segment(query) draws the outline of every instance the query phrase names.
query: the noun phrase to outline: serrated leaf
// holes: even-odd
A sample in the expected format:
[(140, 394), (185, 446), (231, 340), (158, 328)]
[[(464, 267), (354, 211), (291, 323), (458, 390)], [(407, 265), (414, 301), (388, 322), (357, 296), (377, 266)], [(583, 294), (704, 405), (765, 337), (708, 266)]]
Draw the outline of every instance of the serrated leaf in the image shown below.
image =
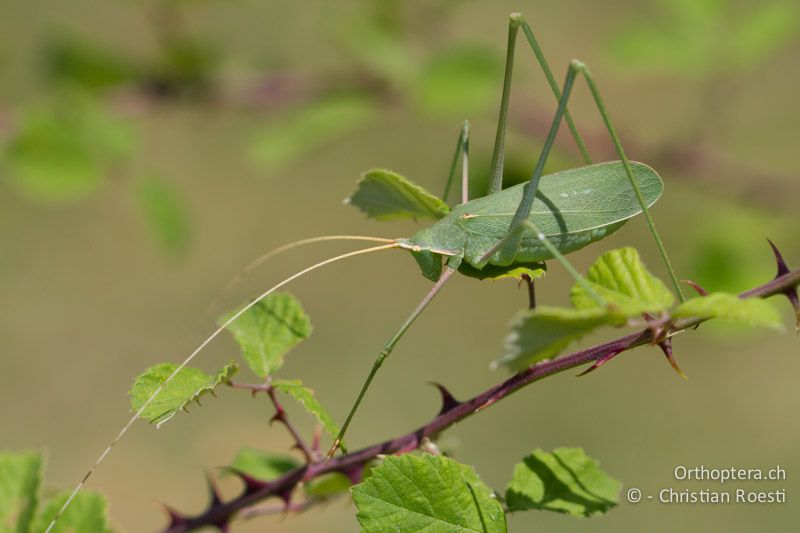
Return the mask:
[[(107, 518), (108, 504), (105, 497), (99, 492), (85, 490), (77, 493), (70, 504), (58, 520), (51, 533), (81, 533), (85, 532), (100, 533), (111, 533)], [(50, 499), (38, 517), (32, 531), (43, 532), (61, 508), (69, 495), (70, 491), (63, 491)]]
[(606, 512), (617, 505), (621, 483), (609, 476), (599, 468), (597, 461), (587, 456), (581, 448), (562, 448), (549, 452), (538, 449), (534, 451), (515, 466), (514, 473), (506, 492), (506, 501), (509, 511), (520, 511), (533, 509), (553, 511), (583, 517)]
[(251, 147), (251, 155), (255, 163), (270, 169), (279, 167), (334, 140), (339, 137), (362, 126), (371, 120), (377, 112), (377, 104), (368, 98), (360, 95), (333, 98), (307, 106), (300, 110), (294, 111), (283, 119), (256, 134)]
[[(198, 401), (201, 396), (212, 392), (219, 385), (230, 381), (231, 377), (239, 370), (235, 362), (230, 362), (214, 375), (208, 374), (196, 368), (184, 367), (159, 393), (145, 408), (140, 417), (159, 426), (174, 416), (179, 410), (184, 409), (191, 401)], [(136, 413), (178, 367), (177, 363), (163, 363), (148, 368), (136, 378), (129, 392), (131, 410)]]
[(314, 395), (314, 391), (308, 387), (304, 386), (300, 380), (276, 380), (271, 383), (276, 390), (290, 395), (309, 413), (313, 415), (322, 426), (325, 431), (334, 439), (339, 433), (339, 427), (333, 418)]
[(781, 317), (778, 311), (767, 301), (759, 298), (751, 298), (743, 299), (734, 294), (715, 292), (706, 296), (692, 298), (677, 306), (671, 314), (676, 318), (713, 318), (730, 321), (751, 326), (760, 326), (779, 330), (783, 329)]
[(523, 275), (528, 275), (530, 279), (535, 280), (543, 276), (546, 272), (546, 263), (516, 263), (506, 266), (501, 266), (488, 264), (480, 270), (465, 262), (462, 262), (458, 269), (459, 273), (469, 277), (481, 280), (490, 280), (495, 281), (503, 279), (508, 279), (521, 280)]
[(601, 326), (619, 323), (619, 317), (603, 308), (575, 309), (541, 306), (535, 309), (524, 311), (518, 314), (511, 324), (511, 331), (504, 341), (504, 354), (492, 363), (493, 368), (505, 366), (514, 371), (519, 371), (537, 362), (554, 357), (572, 342)]
[(140, 208), (149, 227), (155, 238), (166, 252), (177, 255), (186, 252), (190, 241), (190, 227), (186, 210), (181, 197), (173, 185), (166, 181), (154, 177), (140, 182), (137, 188), (137, 197)]
[(502, 79), (503, 65), (495, 50), (473, 45), (448, 49), (434, 55), (421, 72), (414, 95), (425, 112), (443, 115), (464, 115), (483, 111), (488, 105), (493, 104), (497, 88), (497, 80)]
[(0, 452), (0, 533), (28, 533), (37, 505), (37, 496), (43, 469), (43, 461), (41, 453), (30, 451), (22, 452)]
[[(628, 317), (634, 317), (646, 312), (654, 313), (666, 310), (674, 303), (674, 297), (661, 280), (652, 275), (644, 266), (636, 249), (628, 247), (607, 251), (591, 265), (585, 278), (594, 291), (604, 299), (606, 303), (615, 307), (615, 312)], [(599, 307), (598, 303), (590, 296), (581, 284), (576, 283), (571, 290), (571, 300), (576, 309), (590, 309)]]
[(267, 481), (277, 478), (285, 473), (294, 469), (302, 465), (293, 457), (283, 454), (276, 454), (249, 447), (244, 447), (239, 450), (229, 469), (244, 473), (256, 479)]
[(402, 218), (422, 218), (441, 219), (449, 213), (449, 207), (444, 201), (400, 175), (391, 171), (382, 169), (374, 169), (365, 173), (358, 183), (356, 192), (344, 202), (354, 205), (369, 217), (379, 220), (386, 220)]
[(95, 191), (114, 164), (128, 156), (132, 149), (133, 137), (128, 127), (104, 109), (101, 103), (82, 93), (74, 91), (65, 93), (51, 105), (38, 106), (24, 113), (5, 149), (2, 162), (6, 168), (9, 181), (25, 195), (34, 200), (45, 202), (64, 202), (80, 199)]
[(408, 455), (386, 457), (380, 465), (373, 468), (370, 475), (361, 483), (352, 488), (353, 499), (358, 510), (357, 517), (364, 533), (394, 531), (424, 531), (434, 533), (464, 532), (503, 533), (507, 531), (506, 519), (501, 505), (471, 467), (442, 456), (406, 454)]
[[(273, 293), (254, 305), (227, 327), (233, 335), (240, 347), (244, 358), (251, 370), (260, 377), (264, 378), (275, 373), (283, 364), (285, 354), (301, 341), (310, 336), (312, 329), (310, 321), (298, 300), (289, 293)], [(238, 310), (218, 319), (220, 324), (227, 322)]]

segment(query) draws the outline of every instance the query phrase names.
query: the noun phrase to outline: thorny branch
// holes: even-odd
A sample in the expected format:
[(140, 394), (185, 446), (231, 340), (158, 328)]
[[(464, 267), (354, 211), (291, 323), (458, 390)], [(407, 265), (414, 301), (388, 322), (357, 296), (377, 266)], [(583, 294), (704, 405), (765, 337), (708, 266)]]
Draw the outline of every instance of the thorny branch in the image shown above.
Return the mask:
[(276, 411), (270, 422), (280, 421), (286, 428), (294, 440), (293, 447), (299, 450), (302, 454), (307, 462), (320, 459), (316, 455), (313, 450), (309, 448), (302, 437), (294, 426), (290, 421), (282, 405), (278, 399), (274, 387), (268, 379), (267, 381), (261, 384), (253, 384), (234, 382), (229, 383), (231, 387), (250, 390), (254, 397), (259, 392), (266, 392)]
[[(171, 520), (165, 533), (180, 533), (211, 525), (226, 532), (232, 519), (245, 514), (257, 503), (271, 497), (278, 497), (289, 512), (297, 507), (292, 502), (293, 491), (301, 484), (329, 473), (338, 472), (347, 476), (353, 484), (359, 482), (365, 465), (382, 455), (406, 453), (417, 449), (454, 424), (483, 410), (520, 389), (543, 378), (589, 363), (597, 363), (642, 345), (666, 342), (674, 334), (692, 328), (706, 320), (696, 318), (674, 320), (666, 337), (650, 328), (552, 360), (538, 363), (465, 401), (457, 401), (443, 386), (436, 384), (442, 395), (443, 404), (439, 413), (432, 421), (407, 434), (325, 461), (310, 462), (292, 470), (271, 481), (259, 481), (245, 474), (238, 474), (244, 483), (244, 489), (240, 495), (223, 502), (212, 485), (212, 500), (206, 511), (194, 516), (183, 515), (168, 508)], [(797, 287), (800, 282), (800, 268), (790, 272), (777, 249), (773, 247), (778, 265), (778, 275), (769, 282), (740, 294), (742, 298), (758, 297), (763, 298), (781, 294), (788, 298), (794, 309), (800, 328), (800, 307), (797, 302)]]

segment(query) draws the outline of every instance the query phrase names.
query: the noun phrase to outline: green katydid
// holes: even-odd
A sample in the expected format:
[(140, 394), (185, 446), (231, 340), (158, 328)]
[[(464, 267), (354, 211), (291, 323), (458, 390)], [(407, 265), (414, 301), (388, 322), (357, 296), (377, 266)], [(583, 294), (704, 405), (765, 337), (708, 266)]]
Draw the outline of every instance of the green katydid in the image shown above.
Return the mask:
[[(99, 464), (167, 384), (204, 348), (226, 328), (256, 304), (289, 282), (323, 266), (346, 258), (389, 249), (405, 249), (413, 254), (424, 275), (436, 283), (379, 353), (329, 452), (329, 457), (337, 450), (357, 410), (378, 370), (410, 326), (456, 271), (476, 277), (497, 276), (511, 272), (540, 267), (543, 260), (557, 259), (600, 305), (606, 304), (564, 256), (616, 231), (630, 218), (643, 212), (678, 296), (683, 300), (678, 281), (648, 210), (661, 194), (664, 185), (656, 172), (645, 164), (628, 161), (591, 74), (584, 64), (574, 60), (570, 62), (563, 87), (559, 88), (530, 27), (518, 13), (510, 17), (505, 72), (498, 124), (492, 159), (489, 189), (486, 196), (470, 200), (467, 187), (469, 179), (469, 127), (467, 122), (461, 129), (443, 197), (448, 197), (460, 158), (462, 174), (462, 203), (450, 210), (446, 203), (400, 177), (384, 171), (376, 171), (372, 177), (390, 178), (399, 189), (399, 194), (426, 205), (441, 220), (406, 239), (387, 239), (347, 235), (318, 237), (288, 244), (263, 256), (244, 270), (243, 274), (273, 255), (301, 245), (330, 240), (380, 241), (380, 245), (335, 256), (300, 271), (265, 291), (225, 321), (189, 355), (140, 407), (75, 488), (46, 531), (51, 529), (57, 519)], [(502, 190), (503, 157), (516, 39), (521, 27), (559, 104), (530, 181)], [(577, 74), (583, 75), (620, 160), (593, 165), (584, 142), (566, 108)], [(566, 122), (587, 166), (547, 175), (543, 172), (562, 119)], [(351, 201), (362, 208), (354, 195)]]

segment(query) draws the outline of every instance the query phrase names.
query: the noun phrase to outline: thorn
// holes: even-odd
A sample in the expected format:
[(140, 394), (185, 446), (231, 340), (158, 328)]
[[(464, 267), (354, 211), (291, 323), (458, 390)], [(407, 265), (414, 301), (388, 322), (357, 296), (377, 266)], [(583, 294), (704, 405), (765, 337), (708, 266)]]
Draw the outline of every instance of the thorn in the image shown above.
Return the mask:
[(676, 361), (673, 355), (672, 348), (672, 343), (671, 338), (668, 338), (658, 343), (658, 345), (662, 350), (666, 357), (668, 361), (677, 374), (688, 381), (688, 376), (681, 370)]
[(269, 423), (271, 426), (274, 422), (279, 421), (283, 421), (283, 417), (281, 412), (277, 412), (270, 418)]
[(682, 279), (681, 281), (692, 287), (700, 296), (706, 296), (708, 295), (708, 291), (706, 290), (701, 286), (697, 283), (691, 280), (686, 279)]
[[(795, 312), (796, 330), (799, 335), (800, 333), (800, 299), (798, 295), (797, 287), (792, 287), (787, 289), (782, 293), (787, 297)], [(790, 272), (790, 271), (781, 253), (775, 244), (769, 239), (767, 239), (775, 256), (777, 267), (777, 272), (775, 278), (782, 276)]]
[(245, 486), (244, 494), (247, 495), (254, 493), (263, 488), (267, 484), (237, 469), (228, 466), (228, 470), (237, 476), (242, 481)]
[(185, 525), (187, 521), (187, 517), (183, 515), (173, 508), (163, 503), (159, 503), (167, 514), (170, 520), (169, 525), (167, 529), (171, 529), (179, 527)]
[(446, 387), (439, 383), (435, 382), (429, 382), (429, 384), (437, 388), (441, 396), (442, 406), (437, 416), (445, 413), (460, 405), (462, 402), (458, 401), (449, 391)]
[(361, 482), (365, 465), (365, 463), (360, 463), (345, 467), (338, 471), (346, 476), (350, 480), (351, 484), (356, 484)]
[(614, 351), (600, 358), (598, 358), (592, 366), (586, 370), (576, 375), (576, 377), (582, 377), (592, 372), (609, 361), (621, 352), (621, 350), (617, 351)]
[(211, 498), (211, 502), (208, 509), (213, 509), (222, 502), (217, 485), (214, 479), (208, 471), (206, 474), (206, 478)]
[(781, 253), (777, 247), (771, 239), (766, 239), (771, 247), (776, 259), (777, 267), (777, 272), (776, 277), (779, 277), (785, 274), (789, 273), (789, 269)]

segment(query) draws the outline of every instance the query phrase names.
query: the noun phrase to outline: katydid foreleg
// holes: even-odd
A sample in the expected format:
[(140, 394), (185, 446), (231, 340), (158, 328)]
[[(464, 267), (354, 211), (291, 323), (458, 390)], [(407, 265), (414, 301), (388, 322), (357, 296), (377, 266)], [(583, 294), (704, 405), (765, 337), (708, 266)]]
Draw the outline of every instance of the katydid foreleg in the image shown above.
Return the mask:
[(468, 163), (469, 141), (469, 122), (465, 120), (462, 126), (451, 163), (445, 188), (441, 198), (446, 202), (449, 196), (452, 185), (456, 175), (456, 170), (461, 159), (462, 181), (462, 190), (461, 199), (464, 204), (468, 199), (468, 188), (469, 168)]

